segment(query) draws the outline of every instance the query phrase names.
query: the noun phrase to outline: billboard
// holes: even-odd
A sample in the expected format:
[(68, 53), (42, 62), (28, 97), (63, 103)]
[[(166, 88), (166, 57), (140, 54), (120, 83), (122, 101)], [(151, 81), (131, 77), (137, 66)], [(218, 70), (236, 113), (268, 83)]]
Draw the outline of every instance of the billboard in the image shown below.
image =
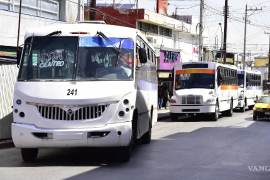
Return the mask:
[(157, 13), (162, 15), (166, 15), (167, 17), (168, 13), (167, 11), (168, 9), (168, 0), (157, 0)]
[(181, 58), (180, 52), (176, 52), (172, 51), (161, 50), (160, 53), (160, 58), (159, 69), (162, 70), (172, 70), (175, 64), (180, 63), (180, 56)]
[(265, 57), (256, 57), (254, 58), (255, 62), (254, 66), (256, 67), (267, 66), (268, 63), (269, 65), (269, 58)]
[[(234, 65), (235, 57), (234, 59), (235, 54), (233, 53), (226, 53), (226, 59), (225, 64), (229, 64)], [(217, 52), (216, 57), (216, 59), (218, 63), (222, 63), (223, 59), (223, 54), (220, 53), (222, 52)]]

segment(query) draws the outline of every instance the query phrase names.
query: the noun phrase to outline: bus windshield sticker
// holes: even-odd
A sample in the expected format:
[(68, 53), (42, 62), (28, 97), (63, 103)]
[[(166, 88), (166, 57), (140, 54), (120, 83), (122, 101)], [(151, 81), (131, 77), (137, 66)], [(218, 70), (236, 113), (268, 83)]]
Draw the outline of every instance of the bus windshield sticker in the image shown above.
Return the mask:
[(65, 50), (61, 49), (59, 50), (55, 50), (47, 53), (37, 54), (37, 56), (39, 60), (40, 64), (39, 62), (39, 68), (54, 67), (60, 67), (64, 66), (63, 51)]
[(180, 74), (180, 79), (183, 80), (189, 80), (190, 78), (190, 74)]

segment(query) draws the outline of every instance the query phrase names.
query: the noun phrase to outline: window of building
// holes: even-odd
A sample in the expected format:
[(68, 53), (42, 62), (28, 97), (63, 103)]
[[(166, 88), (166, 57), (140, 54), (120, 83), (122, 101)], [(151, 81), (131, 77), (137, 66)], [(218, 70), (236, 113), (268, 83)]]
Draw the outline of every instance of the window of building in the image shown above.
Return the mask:
[(163, 36), (172, 37), (172, 30), (167, 28), (161, 27), (159, 27), (159, 34)]
[[(21, 11), (22, 13), (31, 15), (38, 16), (51, 19), (60, 20), (59, 18), (60, 4), (59, 0), (26, 0), (22, 1), (22, 9)], [(20, 0), (12, 0), (14, 1), (8, 0), (1, 0), (0, 3), (0, 9), (3, 9), (16, 12), (20, 12), (19, 11)]]
[(156, 25), (151, 24), (142, 22), (139, 22), (139, 28), (141, 31), (150, 32), (156, 34), (158, 34), (158, 26)]

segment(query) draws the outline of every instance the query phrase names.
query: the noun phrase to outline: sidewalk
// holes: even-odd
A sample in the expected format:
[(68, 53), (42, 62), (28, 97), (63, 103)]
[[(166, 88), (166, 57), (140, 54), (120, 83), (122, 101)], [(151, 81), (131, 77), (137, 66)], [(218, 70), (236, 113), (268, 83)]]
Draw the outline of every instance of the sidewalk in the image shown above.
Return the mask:
[(170, 118), (170, 113), (169, 108), (165, 109), (158, 110), (158, 121), (161, 120), (165, 119)]

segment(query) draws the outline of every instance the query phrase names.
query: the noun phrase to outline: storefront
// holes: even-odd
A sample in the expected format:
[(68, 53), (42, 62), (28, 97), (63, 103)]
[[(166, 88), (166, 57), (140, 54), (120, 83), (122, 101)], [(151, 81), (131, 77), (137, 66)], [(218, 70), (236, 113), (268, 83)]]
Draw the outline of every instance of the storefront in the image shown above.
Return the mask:
[(162, 46), (160, 50), (160, 57), (158, 61), (158, 79), (159, 83), (163, 84), (163, 85), (168, 87), (169, 93), (172, 94), (173, 86), (173, 78), (172, 76), (173, 72), (172, 72), (174, 65), (181, 62), (181, 53), (180, 55), (181, 50), (180, 49), (176, 49), (168, 48)]

